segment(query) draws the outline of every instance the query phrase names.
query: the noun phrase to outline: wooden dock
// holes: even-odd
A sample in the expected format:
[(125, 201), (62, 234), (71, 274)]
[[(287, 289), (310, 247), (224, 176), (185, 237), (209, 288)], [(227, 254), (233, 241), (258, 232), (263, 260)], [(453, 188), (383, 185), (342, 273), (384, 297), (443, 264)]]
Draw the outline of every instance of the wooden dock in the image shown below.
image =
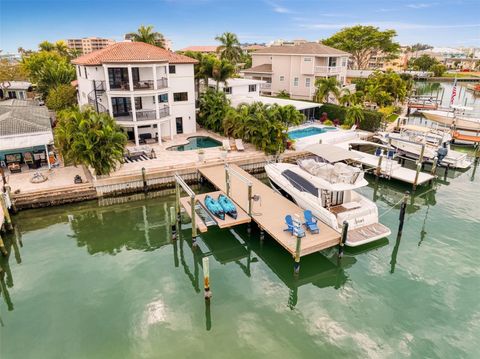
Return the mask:
[[(381, 174), (387, 177), (413, 185), (415, 181), (416, 171), (414, 170), (403, 167), (394, 160), (388, 160), (384, 157), (382, 162), (381, 169)], [(376, 168), (378, 165), (378, 156), (377, 156), (359, 151), (352, 150), (350, 151), (361, 156), (362, 157), (353, 159), (353, 161), (359, 163), (368, 168)], [(427, 173), (419, 172), (417, 183), (417, 185), (421, 185), (427, 183), (431, 181), (435, 178), (433, 175)], [(390, 164), (388, 164), (387, 161), (394, 161)]]
[[(204, 202), (205, 197), (209, 195), (214, 198), (217, 199), (220, 194), (226, 194), (221, 191), (212, 192), (201, 194), (196, 195), (196, 199), (198, 202), (216, 223), (219, 228), (229, 228), (234, 226), (251, 222), (251, 219), (246, 212), (239, 207), (237, 203), (235, 203), (237, 208), (237, 218), (235, 219), (226, 215), (224, 220), (214, 216), (207, 208)], [(204, 233), (208, 230), (207, 226), (197, 213), (195, 216), (195, 222), (200, 232)], [(185, 208), (187, 214), (191, 217), (191, 212), (190, 197), (182, 197), (180, 200), (181, 205)]]
[[(286, 231), (285, 216), (297, 214), (303, 219), (303, 210), (292, 202), (276, 192), (271, 188), (246, 172), (236, 165), (230, 165), (230, 168), (241, 175), (252, 183), (252, 195), (260, 197), (259, 201), (252, 201), (252, 219), (294, 257), (296, 248), (296, 238)], [(307, 232), (305, 237), (301, 238), (300, 256), (304, 256), (339, 244), (340, 240), (340, 234), (336, 231), (319, 221), (318, 224), (320, 230), (318, 234), (312, 234)], [(242, 209), (248, 213), (248, 185), (236, 176), (230, 176), (230, 198)], [(225, 166), (219, 166), (205, 167), (199, 169), (200, 173), (216, 187), (220, 190), (226, 191), (226, 177)]]

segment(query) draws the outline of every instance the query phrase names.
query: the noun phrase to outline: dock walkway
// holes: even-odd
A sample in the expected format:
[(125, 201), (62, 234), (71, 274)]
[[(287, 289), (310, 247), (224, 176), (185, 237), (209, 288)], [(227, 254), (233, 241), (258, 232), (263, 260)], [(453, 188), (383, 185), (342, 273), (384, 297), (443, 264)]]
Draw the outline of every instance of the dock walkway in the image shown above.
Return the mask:
[[(303, 219), (303, 210), (292, 202), (276, 192), (271, 188), (252, 176), (236, 165), (230, 165), (230, 168), (241, 175), (252, 183), (252, 194), (260, 197), (260, 201), (252, 201), (252, 219), (274, 239), (288, 251), (292, 256), (295, 255), (296, 245), (296, 237), (292, 236), (289, 232), (284, 231), (285, 225), (285, 216), (297, 214)], [(319, 221), (318, 224), (320, 230), (318, 234), (312, 234), (307, 232), (305, 237), (301, 238), (301, 245), (300, 256), (304, 256), (339, 244), (340, 238), (340, 234), (331, 228)], [(230, 176), (230, 198), (241, 208), (248, 213), (248, 186), (240, 179), (236, 176)], [(216, 187), (222, 191), (226, 191), (226, 177), (224, 165), (220, 166), (205, 167), (199, 169), (200, 173)]]

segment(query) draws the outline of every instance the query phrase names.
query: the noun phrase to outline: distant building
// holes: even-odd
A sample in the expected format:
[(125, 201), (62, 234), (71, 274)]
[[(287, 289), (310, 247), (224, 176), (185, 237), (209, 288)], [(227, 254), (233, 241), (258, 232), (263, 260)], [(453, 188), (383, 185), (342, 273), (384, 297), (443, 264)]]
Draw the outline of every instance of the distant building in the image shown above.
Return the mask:
[(140, 42), (125, 41), (116, 43), (104, 49), (81, 56), (72, 61), (76, 68), (79, 106), (90, 105), (99, 112), (108, 112), (126, 132), (130, 140), (134, 141), (136, 145), (151, 140), (161, 142), (162, 137), (170, 137), (182, 133), (194, 133), (196, 129), (194, 66), (198, 61), (156, 46)]
[[(163, 48), (165, 48), (167, 50), (172, 51), (172, 40), (165, 38), (163, 40)], [(128, 33), (124, 35), (124, 40), (131, 41), (132, 41), (132, 34), (130, 33)], [(157, 46), (160, 44), (156, 43)]]
[(82, 55), (83, 54), (87, 54), (104, 48), (116, 42), (111, 39), (102, 38), (96, 37), (90, 37), (86, 38), (74, 39), (69, 39), (65, 40), (66, 44), (67, 44), (68, 48), (80, 51)]
[(315, 79), (334, 77), (342, 86), (346, 85), (347, 65), (349, 53), (315, 42), (301, 42), (295, 45), (270, 46), (252, 53), (252, 67), (242, 71), (246, 78), (266, 81), (260, 87), (261, 94), (276, 95), (283, 90), (289, 93), (291, 98), (298, 99), (312, 100), (315, 93)]
[(204, 54), (216, 54), (217, 52), (217, 45), (195, 45), (193, 46), (188, 46), (177, 51), (182, 52), (190, 51), (197, 52)]

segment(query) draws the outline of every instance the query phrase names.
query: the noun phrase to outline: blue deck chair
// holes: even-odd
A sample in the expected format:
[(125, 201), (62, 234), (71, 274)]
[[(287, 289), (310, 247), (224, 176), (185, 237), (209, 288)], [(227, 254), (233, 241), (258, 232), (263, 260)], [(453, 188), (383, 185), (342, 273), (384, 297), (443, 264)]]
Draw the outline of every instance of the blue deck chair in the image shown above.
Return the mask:
[[(293, 220), (291, 215), (287, 215), (285, 218), (285, 221), (287, 225), (287, 228), (283, 230), (286, 231), (287, 231), (293, 234), (294, 228)], [(299, 228), (298, 231), (299, 231), (299, 235), (300, 237), (304, 237), (305, 235), (305, 231), (301, 228)]]
[(310, 210), (306, 210), (304, 211), (305, 225), (309, 231), (313, 234), (319, 233), (319, 229), (317, 225), (317, 219), (313, 217), (312, 213)]

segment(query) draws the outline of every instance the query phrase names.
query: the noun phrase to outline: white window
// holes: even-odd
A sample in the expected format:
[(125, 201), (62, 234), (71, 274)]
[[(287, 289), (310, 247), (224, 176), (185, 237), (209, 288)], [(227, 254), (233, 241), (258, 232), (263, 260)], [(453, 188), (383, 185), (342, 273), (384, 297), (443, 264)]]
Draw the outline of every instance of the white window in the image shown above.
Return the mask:
[(311, 62), (312, 60), (312, 58), (310, 57), (304, 57), (304, 62)]
[(299, 80), (298, 77), (294, 77), (293, 83), (294, 84), (292, 85), (297, 87), (298, 85)]
[(347, 59), (348, 58), (344, 57), (342, 59), (342, 67), (346, 67), (347, 65)]
[(256, 92), (256, 85), (249, 85), (249, 92)]
[(232, 92), (232, 87), (225, 87), (223, 90), (225, 94), (231, 94)]
[(311, 78), (306, 78), (305, 81), (305, 87), (309, 88), (311, 84)]
[(285, 77), (284, 76), (280, 76), (280, 81), (284, 81)]

